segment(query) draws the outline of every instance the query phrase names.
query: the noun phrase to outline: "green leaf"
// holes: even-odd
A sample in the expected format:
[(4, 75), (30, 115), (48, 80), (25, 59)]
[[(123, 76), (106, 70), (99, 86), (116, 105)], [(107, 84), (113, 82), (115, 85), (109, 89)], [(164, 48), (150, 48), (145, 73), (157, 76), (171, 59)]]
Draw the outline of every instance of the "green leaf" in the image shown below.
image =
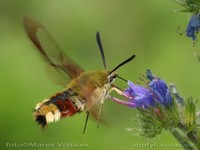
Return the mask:
[(189, 129), (191, 126), (195, 125), (196, 121), (195, 111), (196, 103), (191, 97), (190, 99), (188, 99), (186, 104), (185, 106), (184, 117), (183, 116), (184, 125), (187, 126), (185, 127)]

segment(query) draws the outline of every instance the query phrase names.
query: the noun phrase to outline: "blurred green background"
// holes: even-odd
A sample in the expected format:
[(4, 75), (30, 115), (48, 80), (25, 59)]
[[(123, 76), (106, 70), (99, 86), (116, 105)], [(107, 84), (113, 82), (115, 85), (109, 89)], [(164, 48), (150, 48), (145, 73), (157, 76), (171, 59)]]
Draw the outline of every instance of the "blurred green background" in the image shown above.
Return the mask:
[[(171, 82), (175, 83), (181, 95), (186, 98), (192, 96), (195, 98), (199, 98), (200, 72), (200, 64), (195, 56), (200, 51), (199, 46), (199, 41), (194, 48), (192, 41), (184, 35), (180, 36), (176, 31), (178, 26), (182, 26), (180, 32), (184, 31), (189, 20), (189, 15), (185, 13), (175, 13), (173, 10), (182, 8), (170, 0), (157, 1), (149, 0), (114, 0), (110, 1), (104, 0), (99, 1), (95, 0), (24, 0), (0, 0), (0, 66), (1, 70), (0, 77), (0, 83), (1, 87), (0, 94), (0, 149), (17, 149), (13, 144), (34, 143), (44, 144), (53, 143), (55, 147), (41, 149), (69, 149), (69, 148), (59, 147), (56, 143), (73, 144), (82, 144), (86, 143), (86, 146), (81, 148), (74, 147), (70, 149), (85, 149), (96, 150), (109, 149), (122, 150), (143, 149), (146, 147), (135, 147), (135, 144), (146, 144), (150, 143), (161, 144), (177, 144), (177, 142), (168, 131), (163, 131), (162, 134), (152, 139), (148, 139), (139, 136), (134, 132), (125, 130), (128, 128), (137, 128), (138, 124), (134, 121), (137, 111), (117, 104), (111, 101), (106, 101), (103, 108), (105, 117), (109, 122), (108, 126), (101, 125), (97, 130), (97, 123), (90, 118), (85, 135), (82, 134), (83, 127), (85, 119), (85, 112), (49, 125), (47, 130), (41, 130), (33, 120), (32, 115), (32, 111), (37, 103), (46, 98), (48, 98), (63, 88), (52, 83), (47, 74), (45, 69), (46, 65), (39, 55), (36, 49), (28, 38), (23, 28), (22, 19), (24, 15), (32, 16), (40, 20), (53, 36), (66, 53), (76, 60), (85, 70), (96, 70), (103, 69), (103, 65), (95, 38), (96, 30), (100, 31), (107, 61), (108, 68), (112, 69), (119, 63), (133, 54), (137, 55), (136, 59), (119, 70), (120, 75), (135, 82), (139, 79), (141, 73), (145, 73), (147, 68), (151, 69), (153, 73), (164, 79), (169, 83)], [(127, 85), (121, 81), (115, 82), (121, 87)], [(18, 149), (28, 149), (19, 145)], [(163, 147), (151, 149), (167, 149)], [(170, 149), (182, 149), (180, 148), (170, 147)]]

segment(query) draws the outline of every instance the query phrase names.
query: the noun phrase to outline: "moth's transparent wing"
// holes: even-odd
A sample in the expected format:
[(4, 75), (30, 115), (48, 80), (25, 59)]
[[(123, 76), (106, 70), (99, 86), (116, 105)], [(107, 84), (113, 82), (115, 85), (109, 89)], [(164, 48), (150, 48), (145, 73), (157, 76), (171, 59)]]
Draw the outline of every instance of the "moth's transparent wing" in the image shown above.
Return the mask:
[(53, 83), (57, 84), (58, 85), (62, 85), (60, 86), (66, 87), (67, 84), (70, 80), (69, 76), (62, 70), (60, 68), (56, 67), (52, 67), (51, 65), (47, 65), (45, 69), (47, 70), (48, 75)]
[(42, 55), (46, 60), (50, 66), (48, 70), (50, 70), (50, 74), (55, 75), (55, 80), (58, 81), (57, 83), (62, 85), (65, 86), (69, 80), (70, 79), (68, 78), (73, 79), (80, 75), (84, 70), (77, 65), (69, 56), (65, 55), (61, 49), (56, 43), (52, 37), (49, 33), (40, 22), (30, 17), (26, 16), (24, 16), (23, 21), (25, 29), (28, 35), (34, 44), (38, 49)]
[[(101, 104), (96, 104), (90, 111), (90, 113), (93, 119), (97, 121), (97, 126), (99, 126), (99, 123), (105, 125), (109, 126), (107, 125), (109, 125), (109, 121), (108, 121), (106, 116), (104, 110), (99, 110), (103, 108), (99, 108), (102, 107)], [(101, 113), (99, 117), (99, 111)]]

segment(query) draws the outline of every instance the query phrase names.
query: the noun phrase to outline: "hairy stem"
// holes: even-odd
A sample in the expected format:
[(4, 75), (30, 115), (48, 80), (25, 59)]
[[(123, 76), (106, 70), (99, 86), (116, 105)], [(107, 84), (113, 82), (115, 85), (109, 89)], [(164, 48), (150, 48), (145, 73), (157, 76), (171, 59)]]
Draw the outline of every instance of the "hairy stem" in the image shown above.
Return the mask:
[(172, 134), (182, 146), (185, 150), (197, 150), (199, 149), (195, 146), (197, 146), (195, 142), (194, 140), (193, 142), (193, 138), (192, 138), (186, 133), (182, 130), (179, 128), (174, 129), (170, 130)]

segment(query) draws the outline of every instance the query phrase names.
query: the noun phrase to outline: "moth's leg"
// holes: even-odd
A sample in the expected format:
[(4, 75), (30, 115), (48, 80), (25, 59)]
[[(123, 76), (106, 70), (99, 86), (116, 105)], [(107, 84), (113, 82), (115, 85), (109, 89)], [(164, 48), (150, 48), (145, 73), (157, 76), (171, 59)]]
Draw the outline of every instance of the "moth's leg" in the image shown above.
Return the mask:
[(122, 95), (126, 97), (128, 96), (124, 95), (124, 94), (121, 89), (116, 86), (113, 84), (112, 83), (110, 90), (109, 89), (108, 94), (112, 92), (112, 91), (116, 91), (119, 95)]
[(99, 109), (97, 121), (97, 128), (99, 128), (100, 121), (101, 111), (102, 113), (102, 108), (108, 93), (107, 88), (108, 87), (105, 87), (103, 93), (102, 100), (101, 98), (100, 104), (101, 104)]
[(86, 118), (83, 130), (83, 135), (85, 133), (88, 121), (89, 115), (89, 111), (87, 111), (86, 114)]

